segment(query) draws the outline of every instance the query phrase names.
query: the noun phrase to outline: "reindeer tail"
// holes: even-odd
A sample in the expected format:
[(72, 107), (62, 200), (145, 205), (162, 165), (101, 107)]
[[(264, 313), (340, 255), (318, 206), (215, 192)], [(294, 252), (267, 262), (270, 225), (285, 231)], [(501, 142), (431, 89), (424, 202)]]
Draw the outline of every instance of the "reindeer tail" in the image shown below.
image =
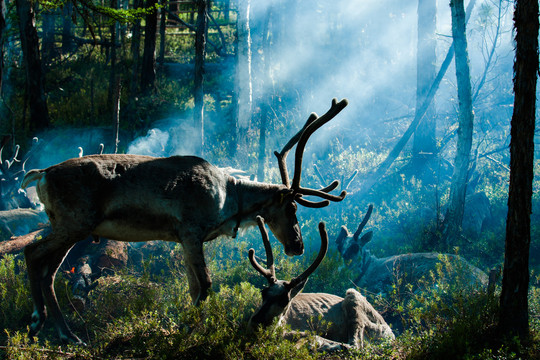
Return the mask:
[(30, 170), (24, 177), (21, 183), (21, 189), (24, 189), (32, 182), (40, 180), (45, 174), (46, 173), (42, 171), (44, 170), (35, 169), (34, 170)]

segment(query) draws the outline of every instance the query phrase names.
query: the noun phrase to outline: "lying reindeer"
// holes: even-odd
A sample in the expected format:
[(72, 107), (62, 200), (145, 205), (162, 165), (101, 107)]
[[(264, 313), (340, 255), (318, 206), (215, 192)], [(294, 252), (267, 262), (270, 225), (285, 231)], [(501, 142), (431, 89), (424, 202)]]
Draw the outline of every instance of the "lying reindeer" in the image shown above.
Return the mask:
[(390, 292), (397, 276), (405, 276), (406, 282), (416, 285), (421, 278), (428, 279), (431, 272), (437, 274), (437, 266), (442, 262), (441, 255), (445, 257), (450, 262), (455, 265), (456, 272), (455, 276), (466, 276), (469, 283), (480, 285), (487, 285), (488, 277), (483, 271), (472, 265), (460, 256), (449, 254), (442, 254), (432, 252), (403, 254), (380, 258), (375, 257), (364, 247), (372, 238), (374, 232), (370, 231), (360, 236), (372, 213), (374, 207), (370, 204), (367, 212), (355, 233), (351, 234), (344, 225), (336, 239), (337, 249), (346, 261), (350, 261), (350, 265), (354, 270), (355, 277), (352, 279), (357, 286), (375, 294)]
[(258, 222), (266, 252), (268, 270), (264, 268), (256, 261), (253, 248), (248, 251), (249, 259), (253, 267), (267, 279), (269, 285), (262, 290), (262, 304), (251, 317), (248, 326), (253, 329), (259, 325), (268, 326), (272, 324), (275, 318), (279, 318), (278, 324), (287, 325), (296, 332), (287, 335), (301, 334), (309, 330), (314, 330), (325, 337), (317, 336), (316, 339), (320, 350), (327, 351), (338, 350), (354, 347), (363, 346), (364, 335), (371, 339), (394, 338), (393, 332), (382, 317), (360, 293), (353, 289), (348, 289), (344, 298), (335, 295), (324, 293), (300, 293), (308, 279), (324, 258), (328, 248), (328, 237), (324, 223), (318, 224), (321, 238), (321, 247), (317, 258), (302, 274), (289, 281), (277, 280), (275, 273), (272, 251), (267, 230), (261, 217), (256, 217)]
[[(320, 117), (313, 113), (304, 126), (285, 146), (280, 153), (276, 152), (283, 184), (260, 183), (236, 179), (200, 158), (192, 156), (175, 156), (164, 158), (134, 155), (92, 155), (71, 159), (43, 170), (32, 170), (24, 177), (21, 188), (37, 180), (37, 192), (51, 221), (52, 233), (40, 241), (24, 248), (34, 308), (29, 334), (31, 338), (39, 332), (46, 318), (46, 305), (53, 318), (62, 341), (80, 343), (80, 339), (72, 333), (65, 321), (58, 304), (54, 289), (55, 274), (67, 253), (73, 245), (90, 235), (123, 241), (165, 240), (182, 243), (191, 297), (195, 304), (205, 299), (211, 284), (210, 274), (204, 259), (203, 244), (222, 235), (235, 237), (239, 228), (254, 225), (256, 216), (261, 215), (266, 218), (272, 231), (283, 245), (286, 253), (291, 256), (303, 254), (304, 248), (296, 215), (296, 203), (310, 207), (325, 207), (332, 201), (342, 201), (346, 194), (342, 192), (339, 196), (328, 194), (338, 186), (337, 180), (322, 190), (304, 188), (300, 186), (302, 157), (305, 145), (311, 134), (338, 114), (347, 104), (346, 99), (338, 102), (334, 98), (330, 110)], [(286, 167), (286, 155), (296, 144), (294, 177), (291, 185)], [(307, 194), (322, 197), (324, 201), (314, 202), (304, 199)]]
[(8, 238), (12, 236), (19, 236), (27, 234), (45, 226), (48, 221), (46, 213), (39, 210), (28, 208), (18, 208), (16, 209), (0, 211), (0, 234), (7, 236)]

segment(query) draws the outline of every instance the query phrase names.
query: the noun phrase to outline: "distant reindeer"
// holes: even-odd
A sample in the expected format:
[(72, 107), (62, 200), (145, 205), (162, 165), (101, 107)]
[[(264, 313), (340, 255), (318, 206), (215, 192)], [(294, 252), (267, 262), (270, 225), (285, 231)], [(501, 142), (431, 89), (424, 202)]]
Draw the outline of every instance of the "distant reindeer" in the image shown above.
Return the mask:
[[(35, 206), (28, 197), (25, 191), (19, 189), (20, 182), (22, 178), (26, 173), (25, 166), (33, 150), (29, 151), (22, 159), (19, 159), (20, 145), (15, 145), (11, 158), (4, 158), (7, 143), (8, 144), (11, 140), (11, 136), (4, 136), (0, 141), (0, 210), (9, 210), (21, 208), (31, 208)], [(39, 141), (36, 137), (32, 140), (36, 146)]]
[(28, 208), (19, 208), (10, 210), (0, 211), (0, 230), (2, 234), (8, 237), (25, 235), (44, 226), (48, 222), (48, 218), (45, 212), (39, 210)]
[(355, 233), (351, 234), (344, 225), (335, 240), (339, 252), (345, 260), (350, 262), (350, 267), (353, 271), (354, 276), (353, 281), (359, 287), (373, 293), (388, 293), (392, 288), (397, 276), (403, 276), (407, 283), (417, 284), (422, 277), (429, 278), (431, 272), (437, 274), (437, 265), (442, 262), (441, 255), (445, 257), (450, 262), (455, 265), (456, 270), (460, 270), (464, 273), (456, 275), (466, 276), (469, 282), (480, 285), (487, 285), (488, 279), (487, 275), (481, 270), (467, 262), (464, 258), (451, 254), (442, 254), (432, 252), (403, 254), (380, 258), (373, 255), (364, 247), (373, 237), (374, 232), (370, 231), (360, 236), (372, 213), (374, 207), (370, 204), (367, 212)]
[[(42, 240), (25, 247), (25, 254), (34, 308), (29, 334), (31, 338), (39, 332), (46, 318), (46, 305), (54, 320), (61, 340), (66, 342), (81, 343), (80, 339), (69, 329), (60, 310), (54, 291), (54, 277), (64, 258), (73, 245), (90, 235), (128, 242), (133, 241), (162, 240), (182, 243), (191, 297), (195, 304), (205, 299), (211, 284), (210, 274), (204, 259), (203, 244), (222, 235), (236, 237), (239, 228), (255, 225), (255, 217), (260, 215), (266, 218), (272, 231), (290, 256), (303, 254), (304, 248), (300, 228), (296, 217), (297, 203), (309, 207), (325, 207), (332, 201), (342, 201), (346, 194), (342, 192), (339, 196), (328, 194), (340, 184), (336, 181), (321, 190), (302, 188), (300, 184), (303, 151), (310, 135), (338, 114), (348, 104), (345, 99), (338, 103), (335, 98), (328, 112), (320, 117), (312, 113), (303, 128), (276, 154), (283, 184), (260, 183), (236, 179), (200, 158), (192, 156), (175, 156), (164, 158), (135, 155), (93, 155), (74, 158), (42, 170), (32, 170), (24, 178), (21, 188), (37, 180), (37, 192), (51, 221), (52, 233)], [(287, 153), (296, 145), (294, 176), (291, 185), (286, 166)], [(312, 202), (302, 196), (319, 196), (324, 201)]]
[(280, 280), (276, 278), (272, 251), (267, 230), (264, 225), (264, 220), (259, 216), (257, 220), (265, 248), (267, 260), (267, 270), (256, 261), (253, 248), (249, 250), (249, 259), (253, 267), (268, 280), (268, 286), (262, 290), (262, 304), (251, 317), (249, 321), (249, 327), (253, 329), (259, 325), (268, 326), (278, 317), (278, 324), (290, 326), (294, 333), (285, 335), (304, 334), (305, 331), (313, 330), (318, 334), (316, 338), (319, 348), (325, 351), (339, 350), (351, 347), (363, 346), (364, 335), (371, 339), (394, 338), (393, 332), (382, 317), (360, 293), (353, 289), (348, 289), (344, 298), (335, 295), (324, 293), (300, 293), (308, 279), (324, 258), (328, 248), (328, 236), (323, 222), (319, 224), (321, 247), (316, 260), (300, 275), (289, 281)]

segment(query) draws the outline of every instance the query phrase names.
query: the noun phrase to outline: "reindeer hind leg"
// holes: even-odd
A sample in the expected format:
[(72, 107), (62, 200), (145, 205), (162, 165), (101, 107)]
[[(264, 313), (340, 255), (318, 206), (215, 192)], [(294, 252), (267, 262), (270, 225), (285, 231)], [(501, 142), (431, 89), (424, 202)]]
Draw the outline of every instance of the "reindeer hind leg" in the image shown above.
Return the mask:
[(40, 331), (46, 319), (47, 315), (42, 291), (40, 281), (40, 270), (41, 266), (35, 258), (34, 253), (39, 243), (34, 243), (25, 247), (24, 252), (27, 268), (31, 294), (34, 306), (34, 311), (32, 314), (30, 328), (28, 335), (32, 342), (34, 337)]
[(69, 342), (77, 344), (83, 344), (81, 340), (71, 332), (62, 314), (55, 294), (54, 285), (54, 281), (56, 273), (63, 260), (75, 242), (81, 239), (81, 237), (69, 237), (60, 235), (53, 232), (25, 252), (34, 303), (35, 309), (29, 335), (34, 336), (41, 328), (46, 317), (45, 306), (46, 304), (49, 314), (53, 319), (61, 339), (64, 342)]

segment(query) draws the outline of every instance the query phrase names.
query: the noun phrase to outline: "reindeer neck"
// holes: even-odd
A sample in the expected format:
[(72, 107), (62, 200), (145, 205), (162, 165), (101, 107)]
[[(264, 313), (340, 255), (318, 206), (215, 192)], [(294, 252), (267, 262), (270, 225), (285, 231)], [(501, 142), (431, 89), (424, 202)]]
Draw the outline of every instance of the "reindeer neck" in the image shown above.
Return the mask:
[(264, 216), (264, 208), (273, 202), (278, 192), (286, 188), (285, 185), (279, 184), (264, 183), (241, 180), (235, 180), (235, 187), (237, 198), (237, 213), (235, 216), (236, 222), (235, 235), (238, 228), (252, 226), (256, 225), (256, 216), (260, 215)]

